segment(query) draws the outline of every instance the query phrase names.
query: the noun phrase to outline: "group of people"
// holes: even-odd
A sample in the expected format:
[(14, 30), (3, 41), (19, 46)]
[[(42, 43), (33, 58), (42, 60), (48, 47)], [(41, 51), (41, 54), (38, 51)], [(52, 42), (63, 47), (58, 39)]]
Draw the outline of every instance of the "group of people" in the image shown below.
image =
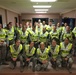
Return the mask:
[(73, 62), (73, 54), (75, 54), (76, 52), (74, 49), (75, 49), (75, 41), (74, 41), (76, 37), (76, 26), (72, 31), (71, 28), (67, 23), (64, 23), (64, 26), (61, 26), (60, 23), (57, 23), (57, 25), (53, 25), (52, 22), (49, 22), (48, 26), (43, 20), (42, 24), (40, 20), (39, 21), (34, 23), (34, 24), (33, 26), (31, 22), (26, 22), (26, 24), (25, 25), (19, 24), (17, 23), (16, 25), (12, 25), (12, 22), (9, 22), (9, 24), (7, 24), (7, 27), (3, 28), (1, 23), (0, 25), (0, 65), (4, 64), (8, 64), (6, 62), (6, 60), (10, 59), (10, 67), (11, 69), (15, 69), (16, 65), (16, 62), (19, 61), (20, 61), (20, 71), (23, 72), (24, 68), (24, 67), (28, 67), (31, 61), (32, 63), (32, 69), (33, 71), (38, 70), (36, 71), (42, 70), (46, 70), (48, 66), (49, 62), (51, 63), (53, 68), (56, 69), (60, 67), (65, 67), (69, 70), (71, 70)]

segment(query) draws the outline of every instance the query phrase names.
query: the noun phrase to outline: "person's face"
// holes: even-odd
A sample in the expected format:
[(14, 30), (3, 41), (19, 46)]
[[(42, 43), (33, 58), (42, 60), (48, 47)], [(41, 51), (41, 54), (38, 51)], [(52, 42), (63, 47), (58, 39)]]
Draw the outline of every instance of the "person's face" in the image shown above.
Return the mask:
[(16, 43), (17, 48), (20, 44), (20, 40), (17, 40)]
[(43, 21), (43, 25), (45, 25), (45, 21)]
[(37, 22), (35, 22), (34, 25), (35, 27), (37, 24)]
[(12, 25), (10, 24), (8, 26), (10, 30), (12, 27)]
[(52, 24), (52, 22), (49, 22), (50, 27)]
[(29, 26), (29, 22), (26, 22), (26, 26), (28, 27)]
[(45, 48), (45, 44), (40, 44), (41, 50), (44, 50)]
[(2, 25), (0, 23), (0, 31), (2, 29)]
[(54, 40), (52, 40), (52, 46), (56, 46), (56, 41)]
[(65, 23), (64, 25), (66, 28), (67, 24), (67, 23)]
[(53, 26), (53, 30), (56, 31), (56, 26)]
[(12, 22), (10, 24), (12, 27)]
[(68, 25), (66, 28), (67, 33), (68, 32), (70, 31), (70, 27)]
[(61, 26), (60, 25), (60, 23), (57, 23), (57, 27)]
[(23, 29), (21, 30), (26, 31), (26, 26), (23, 26)]
[(30, 23), (29, 26), (32, 27), (32, 23)]
[(70, 41), (66, 38), (64, 41), (65, 44), (68, 44), (69, 42)]
[(19, 25), (20, 24), (16, 23), (16, 26), (19, 27)]
[(38, 23), (41, 23), (41, 20), (39, 18)]
[(34, 42), (31, 42), (30, 45), (31, 49), (34, 45)]
[(20, 24), (21, 29), (22, 28), (22, 24)]

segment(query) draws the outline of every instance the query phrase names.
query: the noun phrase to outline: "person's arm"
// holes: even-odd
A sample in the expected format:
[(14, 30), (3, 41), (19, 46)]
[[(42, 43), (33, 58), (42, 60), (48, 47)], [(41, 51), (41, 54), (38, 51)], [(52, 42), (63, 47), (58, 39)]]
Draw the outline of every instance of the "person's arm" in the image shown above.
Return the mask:
[(60, 37), (60, 40), (62, 43), (63, 39), (64, 33), (62, 33)]
[(48, 46), (49, 51), (48, 54), (50, 58), (52, 55), (50, 49), (51, 51), (50, 46)]

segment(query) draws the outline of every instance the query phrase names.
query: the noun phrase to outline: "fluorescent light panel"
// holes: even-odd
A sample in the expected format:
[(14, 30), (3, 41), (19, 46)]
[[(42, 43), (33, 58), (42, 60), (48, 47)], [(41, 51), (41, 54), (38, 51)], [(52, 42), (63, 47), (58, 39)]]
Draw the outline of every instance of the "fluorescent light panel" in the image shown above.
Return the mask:
[(35, 5), (32, 7), (37, 8), (51, 8), (51, 6), (49, 5)]
[(46, 12), (35, 12), (38, 13), (48, 13)]
[(35, 11), (48, 11), (48, 9), (35, 9)]
[(31, 0), (31, 2), (54, 2), (58, 0), (56, 0)]

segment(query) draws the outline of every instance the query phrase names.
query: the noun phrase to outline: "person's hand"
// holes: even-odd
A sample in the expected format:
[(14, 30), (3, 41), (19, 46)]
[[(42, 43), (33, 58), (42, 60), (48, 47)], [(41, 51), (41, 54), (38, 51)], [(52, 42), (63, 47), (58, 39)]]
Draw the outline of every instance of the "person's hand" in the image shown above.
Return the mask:
[(41, 62), (44, 64), (47, 63), (47, 60), (45, 60)]
[(10, 45), (6, 44), (7, 47)]
[(1, 45), (5, 42), (1, 40), (0, 43)]
[(24, 41), (21, 42), (24, 43)]
[(69, 58), (65, 58), (66, 62), (68, 59)]
[(30, 61), (30, 58), (27, 58), (26, 61)]
[(17, 58), (12, 58), (14, 62), (15, 60), (16, 62)]
[(55, 57), (53, 60), (56, 61)]

